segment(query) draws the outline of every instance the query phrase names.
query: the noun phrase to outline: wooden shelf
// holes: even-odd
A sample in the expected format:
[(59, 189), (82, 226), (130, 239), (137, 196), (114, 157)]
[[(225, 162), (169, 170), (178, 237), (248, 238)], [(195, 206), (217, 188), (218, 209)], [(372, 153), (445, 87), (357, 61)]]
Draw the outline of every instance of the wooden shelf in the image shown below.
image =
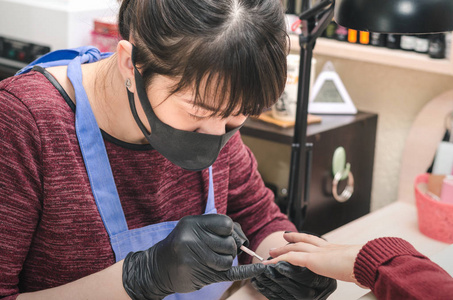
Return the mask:
[[(323, 55), (373, 63), (421, 71), (429, 72), (446, 75), (453, 76), (453, 63), (448, 59), (431, 59), (428, 55), (405, 51), (367, 45), (354, 44), (323, 38), (319, 38), (316, 42), (314, 50), (314, 55)], [(291, 45), (291, 52), (298, 53), (300, 48), (297, 35), (290, 35)]]

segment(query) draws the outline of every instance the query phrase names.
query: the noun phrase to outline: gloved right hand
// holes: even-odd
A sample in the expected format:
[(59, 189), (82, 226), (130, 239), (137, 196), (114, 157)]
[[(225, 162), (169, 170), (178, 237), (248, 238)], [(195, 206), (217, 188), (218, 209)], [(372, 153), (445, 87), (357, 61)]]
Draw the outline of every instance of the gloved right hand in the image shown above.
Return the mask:
[(130, 297), (134, 300), (148, 300), (161, 299), (172, 293), (185, 293), (194, 291), (213, 283), (224, 281), (234, 281), (246, 279), (262, 274), (266, 267), (261, 264), (244, 265), (232, 267), (233, 260), (237, 254), (239, 247), (238, 243), (244, 239), (237, 240), (237, 235), (245, 237), (240, 227), (234, 226), (232, 219), (224, 215), (208, 214), (210, 215), (190, 216), (182, 218), (174, 229), (166, 238), (147, 250), (129, 253), (124, 260), (123, 269), (123, 286)]
[(335, 279), (322, 276), (314, 273), (305, 267), (295, 266), (285, 261), (280, 261), (274, 265), (267, 265), (266, 271), (252, 279), (252, 284), (258, 291), (271, 300), (324, 300), (337, 289), (337, 283)]

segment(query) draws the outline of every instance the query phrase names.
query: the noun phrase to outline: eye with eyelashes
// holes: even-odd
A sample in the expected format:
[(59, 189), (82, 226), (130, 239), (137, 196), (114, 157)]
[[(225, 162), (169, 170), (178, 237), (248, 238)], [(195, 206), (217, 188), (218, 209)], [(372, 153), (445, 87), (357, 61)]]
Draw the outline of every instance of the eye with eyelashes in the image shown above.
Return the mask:
[(190, 107), (186, 108), (186, 112), (192, 120), (199, 121), (206, 120), (211, 118), (222, 119), (222, 120), (227, 119), (233, 118), (234, 119), (241, 116), (248, 117), (239, 113), (233, 114), (225, 117), (221, 115), (221, 112), (215, 112), (215, 109), (207, 108), (201, 106), (195, 105), (194, 105), (192, 101), (185, 101), (187, 106), (188, 104), (189, 106)]
[(198, 121), (207, 119), (214, 116), (212, 111), (209, 111), (201, 107), (193, 105), (189, 110), (187, 110), (188, 115), (193, 119)]

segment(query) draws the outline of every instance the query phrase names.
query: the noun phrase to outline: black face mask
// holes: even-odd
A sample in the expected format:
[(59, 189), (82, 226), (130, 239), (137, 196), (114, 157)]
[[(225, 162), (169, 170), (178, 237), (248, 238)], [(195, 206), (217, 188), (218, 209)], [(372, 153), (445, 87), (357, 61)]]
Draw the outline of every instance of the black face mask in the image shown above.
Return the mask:
[(156, 150), (166, 158), (176, 165), (187, 170), (196, 171), (202, 170), (212, 165), (218, 157), (220, 151), (228, 141), (242, 126), (241, 125), (229, 131), (222, 135), (212, 135), (175, 129), (159, 120), (152, 108), (146, 92), (142, 76), (135, 66), (133, 50), (132, 53), (132, 62), (134, 66), (134, 72), (137, 94), (142, 107), (151, 128), (151, 135), (147, 130), (139, 118), (135, 105), (134, 94), (127, 90), (131, 110), (135, 120), (145, 137), (154, 149)]

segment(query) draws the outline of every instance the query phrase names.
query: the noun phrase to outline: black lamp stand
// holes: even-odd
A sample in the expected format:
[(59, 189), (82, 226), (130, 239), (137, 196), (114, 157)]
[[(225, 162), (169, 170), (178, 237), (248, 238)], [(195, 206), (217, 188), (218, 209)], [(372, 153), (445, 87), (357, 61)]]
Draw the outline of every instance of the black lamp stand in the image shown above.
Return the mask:
[(299, 231), (302, 230), (309, 199), (309, 191), (311, 167), (312, 144), (306, 144), (307, 123), (309, 96), (311, 67), (311, 63), (313, 55), (313, 50), (316, 40), (322, 33), (331, 21), (334, 14), (334, 0), (328, 0), (322, 1), (310, 8), (308, 1), (304, 0), (302, 7), (303, 11), (300, 15), (302, 33), (299, 35), (300, 53), (300, 60), (296, 115), (293, 142), (291, 148), (291, 155), (290, 172), (288, 188), (288, 198), (287, 213), (289, 218), (296, 226)]
[(289, 189), (287, 212), (290, 219), (296, 226), (298, 230), (302, 229), (309, 198), (309, 190), (311, 162), (311, 145), (306, 145), (306, 136), (312, 53), (316, 41), (332, 19), (335, 10), (335, 19), (337, 23), (347, 28), (372, 32), (405, 34), (410, 33), (415, 34), (453, 31), (453, 0), (447, 0), (342, 0), (322, 0), (311, 7), (312, 0), (302, 0), (302, 13), (298, 16), (302, 23), (302, 32), (299, 36), (300, 50), (300, 62), (295, 129), (292, 147), (289, 183)]

